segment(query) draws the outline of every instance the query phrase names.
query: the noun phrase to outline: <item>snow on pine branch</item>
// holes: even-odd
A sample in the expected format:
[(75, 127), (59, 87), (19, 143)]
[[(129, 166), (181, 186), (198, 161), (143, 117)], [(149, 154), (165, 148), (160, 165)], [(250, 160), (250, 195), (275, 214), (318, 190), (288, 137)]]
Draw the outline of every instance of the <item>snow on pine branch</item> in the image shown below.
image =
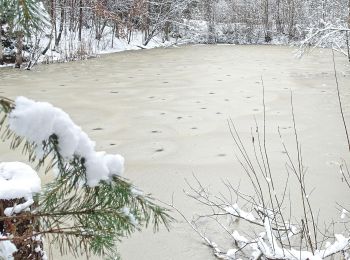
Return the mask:
[(105, 152), (99, 152), (95, 151), (95, 144), (82, 129), (73, 122), (67, 113), (60, 109), (55, 107), (49, 103), (45, 102), (37, 102), (24, 97), (18, 97), (15, 101), (15, 107), (9, 115), (9, 128), (18, 135), (25, 138), (36, 145), (36, 152), (39, 157), (44, 154), (44, 142), (54, 135), (58, 138), (58, 151), (67, 164), (77, 156), (84, 159), (84, 165), (86, 168), (86, 184), (91, 187), (97, 186), (100, 181), (109, 181), (113, 176), (122, 174), (124, 167), (124, 158), (118, 154), (109, 154)]

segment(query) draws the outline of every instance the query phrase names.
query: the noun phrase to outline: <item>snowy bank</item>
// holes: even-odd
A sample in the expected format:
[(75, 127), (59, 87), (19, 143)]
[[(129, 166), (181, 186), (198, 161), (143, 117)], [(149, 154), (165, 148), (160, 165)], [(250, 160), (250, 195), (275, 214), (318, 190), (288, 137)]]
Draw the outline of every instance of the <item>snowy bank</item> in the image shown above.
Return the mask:
[[(112, 32), (112, 28), (107, 26), (103, 34), (100, 39), (96, 39), (95, 35), (92, 35), (90, 30), (83, 28), (81, 41), (79, 41), (77, 35), (74, 33), (69, 33), (63, 34), (59, 45), (55, 45), (54, 41), (50, 37), (48, 31), (46, 34), (42, 33), (38, 36), (27, 39), (24, 45), (35, 46), (23, 51), (24, 59), (29, 63), (30, 61), (33, 65), (42, 63), (46, 64), (59, 62), (67, 62), (77, 60), (83, 60), (100, 55), (132, 50), (139, 50), (163, 47), (170, 47), (177, 43), (176, 39), (170, 37), (169, 41), (165, 41), (159, 36), (155, 36), (149, 41), (147, 45), (144, 45), (144, 37), (142, 32), (133, 32), (129, 39), (115, 37)], [(16, 52), (16, 46), (14, 45), (10, 48), (4, 48), (4, 53), (8, 56), (14, 56)], [(0, 68), (5, 67), (13, 66), (15, 63), (4, 63)], [(41, 52), (48, 47), (46, 46), (50, 46), (44, 54)]]

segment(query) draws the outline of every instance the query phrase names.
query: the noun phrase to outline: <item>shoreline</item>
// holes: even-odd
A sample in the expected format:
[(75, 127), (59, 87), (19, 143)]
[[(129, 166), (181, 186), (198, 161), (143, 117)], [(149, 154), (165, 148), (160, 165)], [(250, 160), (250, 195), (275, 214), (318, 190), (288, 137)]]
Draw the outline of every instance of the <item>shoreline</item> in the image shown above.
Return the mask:
[[(140, 51), (156, 49), (179, 48), (189, 46), (249, 46), (275, 46), (295, 48), (297, 52), (298, 48), (298, 43), (292, 43), (288, 44), (284, 43), (250, 43), (252, 44), (246, 43), (242, 44), (232, 43), (216, 43), (212, 44), (206, 43), (185, 42), (180, 42), (168, 41), (170, 42), (163, 43), (158, 46), (153, 46), (151, 47), (139, 45), (130, 45), (129, 48), (123, 49), (102, 50), (95, 54), (93, 54), (81, 59), (65, 60), (56, 60), (52, 62), (47, 63), (43, 61), (40, 63), (38, 63), (33, 67), (38, 66), (56, 64), (63, 64), (72, 62), (83, 61), (93, 59), (97, 59), (106, 55), (114, 54), (118, 53), (136, 51)], [(6, 68), (14, 68), (15, 63), (8, 63), (0, 66), (0, 70)], [(24, 68), (29, 63), (24, 61), (20, 70), (28, 70)], [(317, 49), (329, 49), (331, 48), (319, 47), (314, 46), (311, 52)]]

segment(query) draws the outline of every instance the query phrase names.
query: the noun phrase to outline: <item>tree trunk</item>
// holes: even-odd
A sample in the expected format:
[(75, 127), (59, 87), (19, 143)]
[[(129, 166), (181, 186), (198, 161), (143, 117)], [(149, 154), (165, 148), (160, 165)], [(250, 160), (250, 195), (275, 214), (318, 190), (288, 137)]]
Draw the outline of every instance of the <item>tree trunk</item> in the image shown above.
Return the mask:
[[(346, 42), (347, 46), (348, 60), (350, 63), (350, 53), (349, 38), (349, 33), (347, 30), (346, 35)], [(348, 0), (348, 29), (350, 29), (350, 0)]]
[(269, 0), (264, 0), (263, 5), (263, 9), (264, 15), (263, 20), (265, 35), (265, 42), (270, 42), (271, 40), (270, 28), (269, 23)]
[(83, 14), (83, 1), (81, 0), (79, 2), (79, 24), (78, 39), (81, 43), (82, 35), (82, 30)]
[(165, 22), (164, 31), (164, 39), (165, 41), (169, 41), (170, 28), (171, 24), (171, 23), (168, 21)]
[(350, 32), (346, 31), (346, 36), (345, 34), (346, 39), (347, 51), (348, 60), (350, 63), (350, 53), (349, 38), (349, 33)]
[(276, 0), (276, 26), (277, 32), (282, 33), (283, 33), (282, 22), (281, 23), (280, 10), (280, 0)]
[(350, 0), (348, 0), (348, 27), (350, 30)]
[(23, 58), (22, 54), (23, 48), (23, 37), (24, 37), (22, 32), (18, 32), (16, 46), (17, 50), (16, 55), (15, 68), (20, 68), (23, 62)]
[(115, 37), (119, 39), (120, 37), (119, 27), (117, 22), (115, 22)]
[(99, 22), (96, 25), (96, 32), (95, 39), (99, 41), (102, 39), (103, 33), (108, 21), (106, 20), (104, 20), (102, 26), (101, 25), (101, 21), (99, 18)]
[(111, 44), (111, 48), (115, 47), (114, 46), (114, 40), (116, 28), (116, 22), (115, 24), (114, 22), (112, 31)]
[(294, 30), (295, 32), (295, 1), (293, 0), (289, 0), (288, 5), (289, 14), (288, 29), (288, 34), (290, 39), (292, 39), (295, 35)]
[[(4, 48), (2, 42), (2, 31), (0, 27), (0, 65), (3, 65), (4, 64), (3, 59), (3, 50)], [(0, 24), (1, 26), (1, 21)]]
[(71, 0), (70, 5), (71, 5), (70, 8), (71, 6), (70, 13), (69, 29), (70, 33), (72, 31), (74, 31), (74, 27), (75, 17), (74, 12), (75, 14), (75, 7), (74, 2), (76, 1), (72, 0)]
[(54, 35), (54, 38), (56, 42), (57, 35), (56, 20), (56, 4), (55, 0), (51, 0), (50, 3), (50, 12), (52, 27)]
[(66, 1), (64, 0), (61, 4), (61, 10), (60, 19), (60, 23), (59, 32), (57, 38), (55, 40), (55, 49), (57, 49), (59, 45), (59, 43), (61, 39), (64, 26), (65, 20), (65, 12), (64, 7), (66, 3)]
[(205, 7), (204, 5), (205, 11), (205, 16), (208, 26), (208, 42), (209, 44), (213, 44), (216, 42), (215, 31), (215, 23), (213, 5), (213, 1), (211, 0), (205, 0)]

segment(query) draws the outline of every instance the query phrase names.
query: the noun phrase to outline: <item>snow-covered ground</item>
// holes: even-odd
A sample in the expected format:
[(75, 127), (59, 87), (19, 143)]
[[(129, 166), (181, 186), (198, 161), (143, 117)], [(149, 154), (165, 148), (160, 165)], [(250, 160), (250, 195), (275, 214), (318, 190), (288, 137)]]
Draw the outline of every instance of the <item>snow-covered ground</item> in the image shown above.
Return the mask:
[(45, 56), (40, 57), (39, 62), (49, 63), (67, 61), (71, 60), (88, 58), (93, 56), (130, 50), (134, 50), (149, 49), (159, 47), (167, 47), (175, 44), (175, 40), (169, 41), (162, 41), (161, 37), (154, 37), (147, 45), (143, 45), (143, 36), (141, 32), (135, 32), (131, 35), (130, 42), (126, 39), (113, 37), (110, 31), (112, 29), (107, 28), (100, 40), (95, 39), (94, 35), (90, 35), (88, 30), (84, 30), (81, 43), (78, 41), (77, 36), (71, 35), (63, 35), (62, 41), (60, 44), (59, 48), (51, 47)]

